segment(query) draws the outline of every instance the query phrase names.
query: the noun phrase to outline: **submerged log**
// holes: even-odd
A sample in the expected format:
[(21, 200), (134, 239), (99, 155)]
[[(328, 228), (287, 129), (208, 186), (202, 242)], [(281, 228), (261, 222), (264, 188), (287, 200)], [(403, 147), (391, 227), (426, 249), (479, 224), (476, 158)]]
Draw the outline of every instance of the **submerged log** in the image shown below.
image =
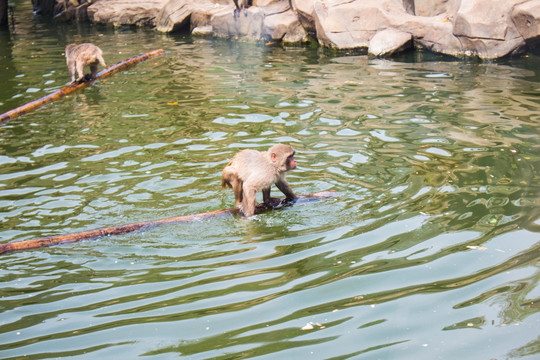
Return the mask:
[[(8, 243), (0, 244), (0, 254), (17, 251), (33, 249), (67, 243), (71, 243), (86, 240), (92, 240), (107, 236), (125, 234), (139, 230), (147, 230), (164, 224), (183, 223), (229, 215), (236, 215), (240, 213), (238, 208), (230, 208), (194, 214), (173, 217), (130, 224), (109, 227), (69, 234), (51, 236)], [(282, 200), (279, 206), (273, 208), (262, 204), (258, 204), (255, 211), (255, 215), (274, 209), (290, 206), (296, 203), (303, 203), (317, 201), (324, 199), (336, 197), (337, 193), (333, 191), (322, 191), (304, 195), (299, 195), (295, 202), (290, 202), (285, 199)]]
[(143, 54), (137, 55), (119, 62), (104, 69), (97, 73), (96, 78), (91, 80), (78, 83), (72, 83), (38, 99), (18, 107), (0, 115), (0, 122), (9, 119), (11, 119), (17, 116), (30, 111), (38, 107), (51, 102), (82, 88), (86, 87), (96, 81), (110, 76), (117, 72), (125, 69), (135, 64), (155, 56), (163, 54), (165, 51), (161, 49), (157, 49)]

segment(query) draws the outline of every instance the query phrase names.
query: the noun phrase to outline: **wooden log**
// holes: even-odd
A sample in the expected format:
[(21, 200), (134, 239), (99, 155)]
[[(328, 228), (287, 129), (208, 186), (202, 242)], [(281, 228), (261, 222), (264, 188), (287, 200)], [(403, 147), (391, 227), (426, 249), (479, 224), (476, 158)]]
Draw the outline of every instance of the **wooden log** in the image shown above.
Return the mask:
[(123, 70), (135, 64), (155, 56), (163, 54), (165, 50), (158, 49), (126, 59), (104, 69), (97, 73), (95, 79), (78, 83), (72, 83), (57, 90), (38, 99), (4, 113), (0, 115), (0, 122), (5, 120), (14, 118), (15, 117), (58, 99), (75, 91), (83, 88), (98, 80), (108, 77), (119, 71)]
[[(115, 226), (80, 232), (62, 235), (58, 235), (7, 243), (0, 244), (0, 254), (17, 251), (33, 249), (55, 245), (95, 239), (107, 236), (125, 234), (139, 230), (145, 230), (166, 224), (181, 223), (191, 222), (197, 220), (208, 219), (222, 216), (239, 214), (239, 208), (231, 208), (193, 214), (140, 222), (124, 225)], [(317, 201), (324, 199), (336, 197), (337, 193), (333, 191), (322, 191), (304, 195), (298, 195), (296, 202), (290, 202), (283, 199), (279, 206), (272, 208), (262, 204), (257, 204), (255, 214), (263, 213), (267, 211), (289, 206), (295, 204)]]

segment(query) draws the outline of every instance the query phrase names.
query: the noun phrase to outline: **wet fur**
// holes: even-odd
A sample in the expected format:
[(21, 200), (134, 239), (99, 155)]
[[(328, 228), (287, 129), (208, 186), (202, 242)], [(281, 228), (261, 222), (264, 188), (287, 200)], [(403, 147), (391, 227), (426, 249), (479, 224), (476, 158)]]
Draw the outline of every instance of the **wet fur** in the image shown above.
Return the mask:
[(223, 170), (222, 177), (222, 188), (231, 187), (234, 193), (236, 206), (241, 209), (244, 215), (248, 217), (254, 214), (256, 203), (256, 193), (262, 190), (264, 203), (269, 206), (275, 206), (279, 200), (270, 197), (271, 186), (274, 184), (286, 195), (287, 199), (292, 200), (295, 196), (285, 177), (286, 171), (296, 168), (296, 162), (293, 157), (294, 167), (290, 168), (289, 164), (287, 159), (295, 154), (294, 149), (288, 145), (279, 144), (272, 146), (266, 153), (251, 149), (245, 149), (236, 154)]
[[(102, 52), (100, 48), (90, 43), (84, 43), (79, 45), (73, 44), (68, 45), (65, 50), (66, 61), (71, 78), (71, 82), (80, 82), (85, 80), (84, 69), (85, 66), (89, 66), (91, 72), (90, 79), (94, 79), (96, 76), (98, 68), (98, 64), (100, 64), (104, 67), (107, 67), (102, 56)], [(75, 79), (75, 72), (77, 72), (79, 77)]]

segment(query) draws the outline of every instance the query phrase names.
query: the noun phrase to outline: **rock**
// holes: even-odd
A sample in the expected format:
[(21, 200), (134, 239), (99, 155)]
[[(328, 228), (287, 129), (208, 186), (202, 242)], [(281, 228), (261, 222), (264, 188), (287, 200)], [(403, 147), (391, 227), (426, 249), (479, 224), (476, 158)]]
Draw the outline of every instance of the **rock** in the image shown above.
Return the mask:
[(412, 46), (412, 34), (393, 29), (386, 29), (376, 33), (369, 42), (368, 53), (375, 56), (381, 56), (390, 55), (407, 49)]
[(291, 0), (291, 3), (293, 10), (296, 14), (301, 24), (307, 33), (312, 37), (316, 37), (316, 30), (314, 18), (314, 0)]
[(263, 32), (266, 36), (267, 34), (271, 40), (280, 40), (286, 43), (296, 43), (308, 41), (308, 34), (302, 26), (298, 18), (290, 8), (286, 12), (268, 15), (264, 18)]
[(78, 21), (84, 21), (88, 20), (87, 7), (92, 3), (85, 0), (77, 1), (79, 0), (71, 0), (69, 1), (57, 1), (54, 10), (54, 17), (55, 21), (69, 21), (73, 20)]
[[(508, 13), (508, 5), (512, 2), (508, 0), (477, 0), (473, 1), (463, 1), (456, 15), (454, 22), (453, 35), (471, 38), (479, 38), (501, 40), (505, 40), (505, 36), (508, 29), (508, 23), (507, 19)], [(504, 11), (490, 11), (493, 7), (500, 9), (504, 9)]]
[(91, 21), (97, 23), (112, 24), (115, 26), (127, 25), (148, 26), (155, 26), (155, 20), (166, 0), (151, 0), (137, 1), (115, 0), (109, 0), (107, 1), (98, 1), (94, 3), (87, 8), (88, 16)]
[(233, 8), (229, 11), (218, 14), (212, 17), (211, 22), (215, 36), (222, 37), (226, 37), (241, 38), (253, 40), (261, 40), (263, 31), (264, 11), (257, 7), (250, 7), (241, 11), (236, 18), (234, 15)]
[[(251, 6), (240, 11), (238, 17), (234, 15), (235, 7), (232, 0), (106, 0), (100, 0), (87, 7), (88, 15), (91, 21), (119, 26), (125, 24), (155, 26), (159, 31), (166, 32), (182, 30), (192, 30), (194, 34), (264, 41), (301, 42), (312, 36), (323, 46), (336, 49), (367, 49), (369, 53), (377, 56), (388, 55), (404, 49), (411, 45), (439, 53), (457, 56), (475, 56), (485, 59), (490, 59), (517, 54), (527, 49), (532, 50), (540, 45), (540, 0), (253, 0)], [(80, 5), (85, 1), (70, 0)], [(84, 18), (82, 13), (75, 18)]]
[(214, 15), (211, 19), (211, 24), (215, 35), (221, 37), (227, 37), (270, 41), (299, 42), (307, 40), (307, 34), (297, 17), (291, 10), (287, 2), (273, 0), (268, 6), (260, 7), (254, 6), (241, 10), (237, 16), (234, 15), (234, 9)]
[(212, 16), (227, 9), (232, 12), (234, 8), (232, 5), (222, 1), (202, 0), (195, 2), (191, 0), (167, 0), (156, 19), (156, 29), (161, 32), (170, 32), (182, 29), (192, 29), (196, 27), (208, 26)]
[(374, 36), (377, 31), (391, 27), (388, 15), (390, 11), (396, 14), (411, 16), (406, 13), (401, 1), (395, 0), (371, 0), (353, 1), (331, 0), (315, 0), (314, 5), (314, 18), (316, 25), (316, 31), (318, 40), (321, 45), (332, 48), (341, 49), (366, 48), (369, 46), (369, 40)]
[[(510, 15), (514, 6), (519, 1), (501, 0), (477, 0), (473, 1), (463, 1), (455, 16), (453, 33), (462, 42), (463, 46), (466, 50), (466, 54), (472, 54), (487, 59), (499, 58), (520, 51), (525, 45), (525, 41), (516, 28), (510, 20)], [(497, 8), (497, 11), (486, 11), (493, 8)]]
[(156, 19), (156, 29), (161, 32), (169, 32), (186, 27), (189, 22), (189, 18), (193, 10), (192, 3), (187, 0), (169, 0), (163, 6)]
[(265, 16), (263, 27), (263, 33), (265, 37), (275, 41), (281, 41), (289, 43), (295, 43), (307, 41), (308, 38), (307, 33), (296, 15), (292, 10), (287, 2), (280, 1), (272, 4), (264, 8)]
[(454, 14), (460, 6), (461, 0), (414, 0), (414, 11), (413, 15), (420, 16), (430, 17), (445, 14)]
[(403, 16), (400, 23), (396, 23), (395, 28), (408, 33), (412, 34), (415, 45), (416, 46), (433, 52), (456, 56), (463, 56), (463, 49), (462, 44), (452, 33), (453, 26), (451, 22), (443, 17), (439, 16), (435, 17), (425, 17)]
[[(191, 24), (191, 28), (200, 27), (205, 27), (210, 26), (212, 17), (217, 14), (224, 13), (229, 13), (235, 9), (229, 4), (222, 4), (221, 2), (217, 2), (207, 1), (205, 6), (201, 6), (206, 2), (202, 1), (203, 2), (197, 3), (198, 6), (194, 7), (190, 18)], [(210, 34), (208, 35), (213, 35), (213, 32)]]
[(205, 26), (195, 27), (192, 31), (192, 35), (199, 36), (209, 36), (213, 34), (213, 30), (212, 26), (208, 25), (209, 26)]
[(511, 17), (514, 24), (517, 30), (520, 34), (525, 40), (529, 40), (540, 37), (540, 1), (530, 1), (525, 3), (515, 6), (512, 12)]

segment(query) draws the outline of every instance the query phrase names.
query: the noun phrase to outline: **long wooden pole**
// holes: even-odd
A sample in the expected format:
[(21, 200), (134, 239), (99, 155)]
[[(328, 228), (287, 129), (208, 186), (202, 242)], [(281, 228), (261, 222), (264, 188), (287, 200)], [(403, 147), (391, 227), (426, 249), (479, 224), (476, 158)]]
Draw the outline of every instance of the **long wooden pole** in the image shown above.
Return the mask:
[(0, 115), (0, 122), (9, 119), (11, 119), (22, 114), (30, 111), (38, 107), (51, 102), (71, 93), (75, 91), (83, 88), (93, 83), (93, 82), (110, 76), (117, 72), (127, 68), (135, 64), (155, 56), (163, 54), (165, 50), (158, 49), (126, 59), (104, 69), (97, 73), (96, 78), (90, 81), (86, 81), (79, 83), (72, 83), (38, 99), (18, 107)]
[[(107, 236), (125, 234), (139, 230), (145, 230), (166, 224), (191, 222), (195, 220), (199, 220), (213, 218), (228, 215), (234, 215), (239, 213), (239, 209), (233, 208), (231, 209), (224, 209), (188, 215), (179, 216), (124, 225), (115, 226), (80, 232), (62, 235), (51, 236), (8, 243), (0, 244), (0, 254), (17, 251), (33, 249), (66, 243), (71, 243), (83, 240), (91, 240)], [(316, 201), (323, 199), (336, 197), (337, 193), (333, 191), (322, 191), (304, 195), (299, 195), (295, 203), (302, 203)], [(258, 204), (254, 213), (259, 214), (273, 209), (262, 204)], [(285, 198), (277, 208), (293, 205), (293, 202), (287, 202)]]

